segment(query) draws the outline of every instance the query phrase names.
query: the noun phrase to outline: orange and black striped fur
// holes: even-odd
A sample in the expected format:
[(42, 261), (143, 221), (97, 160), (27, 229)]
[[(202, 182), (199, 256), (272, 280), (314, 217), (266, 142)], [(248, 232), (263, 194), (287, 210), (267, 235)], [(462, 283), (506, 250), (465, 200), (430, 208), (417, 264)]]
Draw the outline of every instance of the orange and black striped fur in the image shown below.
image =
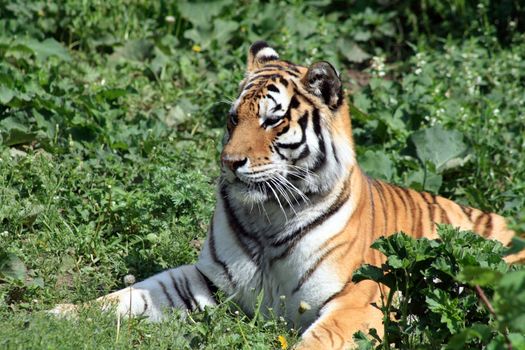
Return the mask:
[[(262, 296), (263, 309), (272, 308), (273, 313), (285, 317), (291, 326), (304, 330), (299, 349), (342, 349), (349, 345), (354, 332), (372, 327), (381, 330), (381, 313), (370, 304), (379, 303), (380, 293), (377, 285), (366, 281), (356, 284), (351, 281), (353, 271), (364, 263), (379, 265), (385, 258), (369, 247), (378, 237), (401, 231), (416, 237), (436, 238), (436, 224), (443, 223), (474, 231), (485, 237), (508, 243), (514, 234), (501, 216), (462, 206), (444, 198), (428, 193), (421, 193), (369, 178), (356, 163), (348, 105), (345, 101), (339, 75), (329, 63), (321, 62), (305, 67), (281, 60), (275, 51), (264, 42), (255, 42), (250, 49), (246, 75), (240, 86), (240, 93), (230, 110), (224, 147), (221, 155), (222, 173), (217, 192), (217, 204), (204, 247), (196, 264), (169, 270), (101, 299), (118, 301), (118, 313), (144, 315), (154, 320), (162, 319), (165, 307), (194, 310), (215, 304), (213, 289), (219, 288), (232, 297), (249, 314), (254, 311), (258, 296)], [(59, 313), (68, 310), (68, 306), (59, 306), (54, 310)]]

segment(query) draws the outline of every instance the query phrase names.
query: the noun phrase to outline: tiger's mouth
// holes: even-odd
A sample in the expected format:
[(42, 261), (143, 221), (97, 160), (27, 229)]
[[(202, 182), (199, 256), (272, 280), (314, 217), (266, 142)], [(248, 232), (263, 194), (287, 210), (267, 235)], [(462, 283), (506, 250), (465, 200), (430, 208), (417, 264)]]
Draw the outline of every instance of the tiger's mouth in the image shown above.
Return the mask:
[(292, 207), (296, 206), (301, 201), (308, 201), (306, 195), (298, 188), (298, 184), (290, 177), (290, 173), (273, 167), (268, 169), (245, 172), (237, 172), (234, 181), (230, 184), (235, 196), (243, 202), (248, 203), (274, 201), (282, 208), (287, 206)]

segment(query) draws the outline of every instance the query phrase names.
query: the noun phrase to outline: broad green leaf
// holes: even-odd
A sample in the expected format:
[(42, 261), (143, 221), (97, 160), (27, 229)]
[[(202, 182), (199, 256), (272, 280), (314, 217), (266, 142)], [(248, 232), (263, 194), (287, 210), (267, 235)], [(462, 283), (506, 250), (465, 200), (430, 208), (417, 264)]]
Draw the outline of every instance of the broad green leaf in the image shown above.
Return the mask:
[(394, 288), (396, 281), (393, 275), (389, 273), (385, 274), (383, 270), (375, 266), (367, 264), (364, 264), (358, 269), (353, 273), (352, 280), (355, 283), (366, 280), (370, 280), (375, 282), (383, 284), (390, 288)]
[(478, 339), (485, 342), (492, 336), (493, 329), (489, 326), (484, 324), (475, 324), (468, 328), (467, 328), (456, 334), (451, 338), (446, 347), (447, 350), (461, 350), (466, 348), (466, 344), (470, 342), (474, 339)]
[(368, 150), (359, 158), (359, 163), (363, 170), (372, 177), (382, 179), (387, 181), (391, 179), (393, 175), (395, 170), (393, 162), (390, 159), (385, 153), (381, 151), (376, 151)]
[(517, 236), (516, 236), (512, 238), (511, 244), (511, 248), (507, 251), (505, 255), (509, 255), (517, 253), (525, 249), (525, 239)]
[(372, 56), (365, 51), (356, 43), (353, 43), (343, 51), (344, 56), (348, 61), (352, 62), (359, 63), (363, 62), (371, 57)]
[(114, 48), (114, 52), (110, 57), (111, 60), (117, 60), (124, 59), (137, 61), (142, 62), (152, 57), (154, 45), (150, 40), (146, 39), (139, 39), (137, 40), (128, 40), (123, 46)]
[(375, 266), (367, 264), (365, 264), (358, 269), (354, 272), (352, 277), (352, 281), (356, 283), (365, 280), (371, 280), (377, 282), (381, 282), (384, 276), (384, 275), (383, 271), (379, 268)]
[(463, 135), (458, 131), (445, 129), (439, 125), (414, 132), (410, 138), (416, 148), (416, 152), (419, 159), (424, 163), (428, 161), (434, 164), (438, 172), (461, 165), (466, 161), (468, 148), (463, 139)]
[(3, 136), (3, 143), (8, 146), (28, 143), (36, 139), (36, 133), (30, 131), (29, 128), (22, 124), (12, 117), (8, 117), (0, 121), (0, 132)]
[(216, 19), (214, 22), (214, 38), (220, 46), (226, 44), (232, 37), (232, 33), (239, 29), (239, 25), (237, 22), (220, 19)]
[(471, 285), (490, 286), (497, 282), (501, 279), (502, 275), (501, 273), (488, 268), (471, 266), (466, 266), (468, 267), (463, 268), (460, 273), (457, 277), (457, 279), (463, 282), (468, 283)]
[(0, 279), (5, 279), (7, 278), (22, 281), (26, 280), (27, 274), (27, 269), (25, 265), (20, 258), (18, 258), (15, 254), (11, 253), (2, 253), (0, 256)]
[(205, 28), (210, 28), (213, 18), (221, 12), (223, 8), (234, 3), (230, 0), (225, 0), (202, 2), (184, 0), (177, 2), (177, 6), (179, 11), (184, 18), (194, 25)]
[(3, 85), (0, 85), (0, 103), (4, 104), (8, 104), (13, 98), (15, 95), (15, 91)]
[(25, 41), (24, 44), (35, 53), (37, 60), (42, 61), (46, 60), (49, 56), (55, 56), (65, 61), (70, 61), (71, 57), (67, 49), (63, 45), (52, 38), (49, 38), (41, 42), (33, 39)]

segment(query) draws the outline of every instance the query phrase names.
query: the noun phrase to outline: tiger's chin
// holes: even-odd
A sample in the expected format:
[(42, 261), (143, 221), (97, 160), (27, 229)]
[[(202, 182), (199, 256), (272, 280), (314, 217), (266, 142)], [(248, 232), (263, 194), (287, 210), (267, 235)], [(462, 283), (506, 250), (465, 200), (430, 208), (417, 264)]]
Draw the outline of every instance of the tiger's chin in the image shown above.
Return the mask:
[(268, 186), (265, 182), (259, 182), (247, 183), (238, 179), (234, 181), (229, 183), (227, 187), (228, 187), (229, 197), (233, 199), (238, 203), (244, 206), (252, 207), (255, 205), (259, 205), (264, 204), (269, 201), (273, 198), (271, 191)]

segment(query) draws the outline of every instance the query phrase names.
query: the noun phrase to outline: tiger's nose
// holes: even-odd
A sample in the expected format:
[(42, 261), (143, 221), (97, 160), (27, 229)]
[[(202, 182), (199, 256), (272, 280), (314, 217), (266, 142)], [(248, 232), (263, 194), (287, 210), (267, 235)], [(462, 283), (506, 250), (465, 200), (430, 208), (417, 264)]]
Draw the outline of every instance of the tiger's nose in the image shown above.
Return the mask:
[(246, 164), (247, 162), (247, 158), (245, 157), (239, 156), (235, 156), (224, 154), (221, 156), (221, 160), (224, 166), (228, 167), (232, 172), (234, 172), (239, 168)]

